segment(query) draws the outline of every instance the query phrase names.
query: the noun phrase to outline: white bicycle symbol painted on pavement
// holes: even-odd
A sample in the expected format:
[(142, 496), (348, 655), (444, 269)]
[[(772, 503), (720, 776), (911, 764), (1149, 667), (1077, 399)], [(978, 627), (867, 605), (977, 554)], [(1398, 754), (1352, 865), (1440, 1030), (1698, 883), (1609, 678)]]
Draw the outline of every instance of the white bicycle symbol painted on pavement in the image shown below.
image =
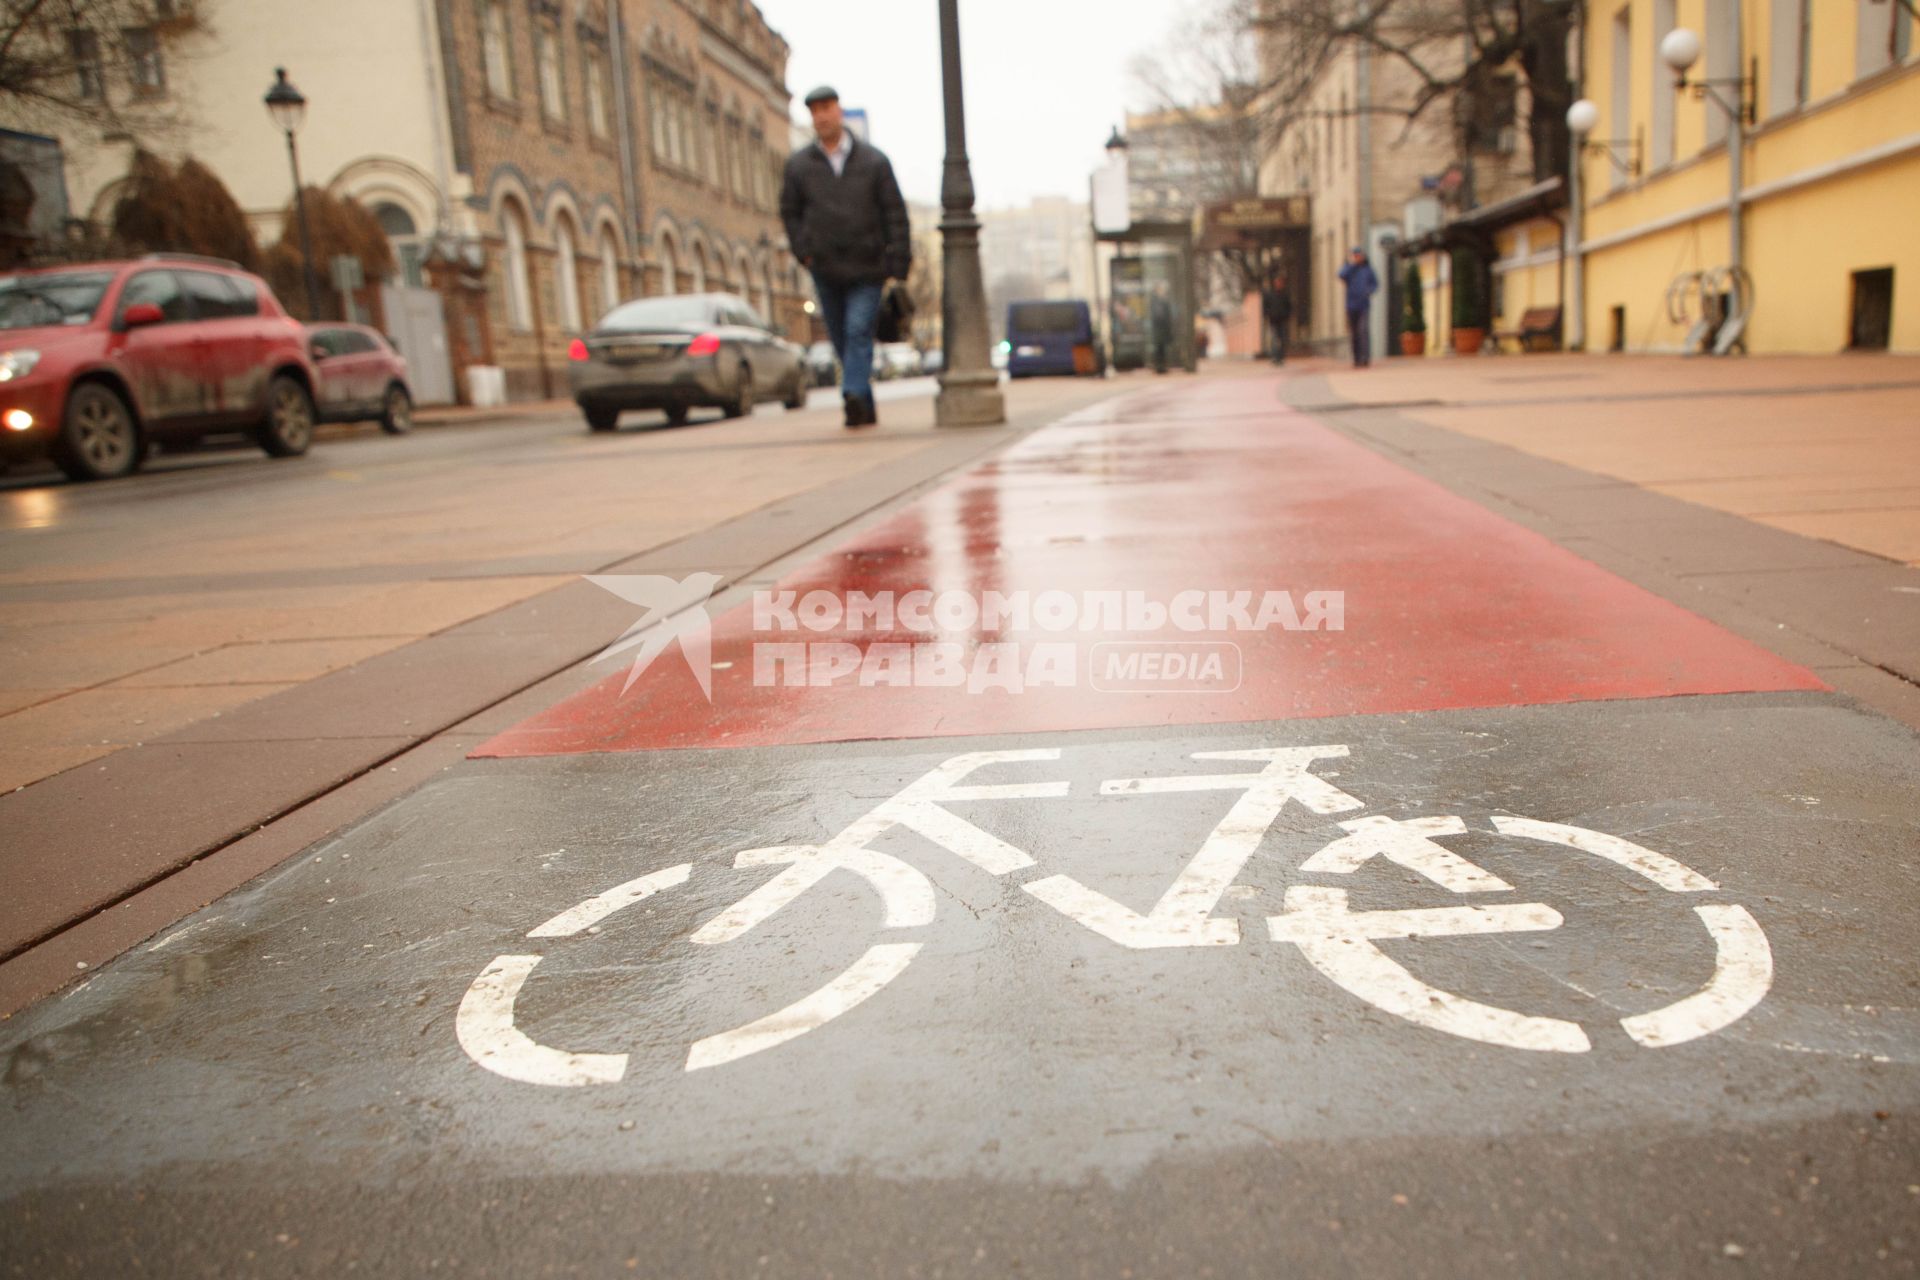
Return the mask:
[[(1068, 781), (972, 784), (967, 777), (985, 766), (1058, 761), (1058, 748), (965, 753), (946, 760), (824, 843), (749, 849), (735, 855), (735, 867), (781, 867), (779, 873), (696, 929), (692, 943), (715, 946), (739, 939), (838, 870), (862, 877), (884, 904), (883, 930), (929, 925), (936, 912), (936, 886), (921, 870), (870, 845), (895, 827), (912, 830), (997, 878), (1034, 870), (1031, 855), (951, 812), (947, 803), (1065, 797)], [(1258, 770), (1104, 781), (1102, 797), (1216, 791), (1240, 794), (1153, 909), (1140, 914), (1064, 874), (1021, 882), (1023, 891), (1101, 936), (1130, 949), (1229, 946), (1240, 942), (1240, 923), (1212, 913), (1287, 804), (1321, 815), (1350, 813), (1367, 806), (1309, 769), (1314, 762), (1348, 756), (1343, 744), (1194, 753), (1195, 761), (1255, 763)], [(1487, 1044), (1532, 1051), (1586, 1052), (1592, 1044), (1580, 1023), (1483, 1004), (1426, 984), (1376, 945), (1382, 941), (1553, 930), (1564, 922), (1558, 911), (1537, 902), (1371, 911), (1352, 910), (1345, 889), (1298, 884), (1285, 890), (1281, 912), (1266, 919), (1271, 939), (1293, 944), (1320, 973), (1355, 996), (1414, 1024)], [(542, 955), (496, 956), (465, 992), (456, 1019), (457, 1040), (477, 1064), (504, 1077), (540, 1085), (575, 1086), (616, 1082), (627, 1071), (627, 1054), (569, 1051), (537, 1043), (514, 1025), (515, 1002)], [(1659, 1048), (1696, 1039), (1727, 1027), (1757, 1005), (1772, 985), (1771, 947), (1754, 917), (1739, 904), (1703, 903), (1692, 908), (1717, 947), (1715, 968), (1705, 987), (1665, 1007), (1619, 1019), (1626, 1033), (1641, 1046)], [(1461, 896), (1512, 891), (1512, 886), (1438, 842), (1469, 830), (1459, 816), (1392, 818), (1373, 814), (1339, 822), (1344, 833), (1300, 864), (1303, 872), (1345, 877), (1377, 856)], [(907, 969), (923, 942), (877, 942), (826, 985), (781, 1010), (691, 1044), (684, 1068), (690, 1072), (737, 1061), (811, 1032), (874, 996)], [(1499, 835), (1561, 846), (1614, 863), (1670, 893), (1693, 894), (1718, 890), (1717, 884), (1673, 859), (1615, 835), (1559, 823), (1502, 815), (1489, 820)], [(618, 885), (554, 916), (525, 935), (538, 940), (577, 938), (626, 907), (688, 882), (694, 867), (682, 863)]]

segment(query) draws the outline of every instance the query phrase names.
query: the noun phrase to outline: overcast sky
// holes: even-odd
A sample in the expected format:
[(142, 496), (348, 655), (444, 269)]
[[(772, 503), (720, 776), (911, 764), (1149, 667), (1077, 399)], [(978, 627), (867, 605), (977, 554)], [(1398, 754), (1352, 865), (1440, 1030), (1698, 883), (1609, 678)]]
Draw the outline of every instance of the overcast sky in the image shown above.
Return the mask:
[[(1193, 0), (960, 0), (969, 149), (979, 206), (996, 207), (1024, 203), (1035, 195), (1059, 194), (1085, 200), (1089, 173), (1103, 160), (1102, 145), (1128, 105), (1143, 105), (1129, 68), (1135, 57), (1164, 39)], [(846, 107), (865, 107), (870, 113), (873, 142), (889, 155), (908, 199), (937, 203), (945, 145), (936, 0), (756, 0), (764, 15), (792, 46), (787, 75), (796, 117), (805, 118), (801, 98), (818, 83), (833, 84)]]

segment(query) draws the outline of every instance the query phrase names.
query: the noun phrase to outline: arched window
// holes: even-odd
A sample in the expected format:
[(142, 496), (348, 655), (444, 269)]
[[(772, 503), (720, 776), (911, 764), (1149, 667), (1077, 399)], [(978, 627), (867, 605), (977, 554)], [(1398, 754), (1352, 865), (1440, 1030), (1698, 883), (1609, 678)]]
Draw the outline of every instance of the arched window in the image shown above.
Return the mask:
[(381, 202), (372, 207), (375, 217), (391, 244), (395, 258), (399, 265), (402, 281), (408, 286), (419, 287), (424, 284), (424, 263), (425, 246), (419, 238), (415, 220), (405, 208), (392, 202)]
[(501, 214), (504, 245), (505, 300), (507, 321), (510, 329), (519, 332), (527, 332), (533, 329), (531, 295), (526, 246), (526, 233), (522, 215), (515, 204), (509, 202), (503, 205)]
[(558, 312), (561, 326), (564, 332), (578, 332), (582, 326), (575, 243), (570, 220), (563, 213), (555, 221), (555, 238)]
[(563, 123), (567, 118), (560, 32), (556, 26), (537, 22), (534, 33), (536, 66), (542, 118), (549, 122)]
[(621, 302), (616, 242), (611, 232), (603, 227), (598, 238), (600, 307), (603, 314)]
[(667, 295), (679, 293), (678, 269), (674, 242), (670, 235), (662, 234), (658, 239), (656, 254), (661, 274), (661, 293)]
[(689, 255), (690, 293), (706, 293), (708, 286), (708, 278), (706, 258), (706, 251), (704, 245), (696, 245)]
[(482, 0), (482, 55), (487, 91), (496, 99), (510, 101), (514, 96), (513, 72), (511, 53), (511, 31), (507, 0)]

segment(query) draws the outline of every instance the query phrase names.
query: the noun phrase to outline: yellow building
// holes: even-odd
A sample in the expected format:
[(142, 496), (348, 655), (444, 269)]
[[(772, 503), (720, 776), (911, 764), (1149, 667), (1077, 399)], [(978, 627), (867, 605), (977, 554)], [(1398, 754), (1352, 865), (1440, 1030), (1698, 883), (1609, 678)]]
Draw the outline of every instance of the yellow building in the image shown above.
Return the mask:
[(1437, 357), (1455, 351), (1453, 248), (1469, 248), (1484, 266), (1481, 286), (1486, 302), (1486, 322), (1481, 338), (1505, 350), (1558, 348), (1564, 342), (1570, 283), (1563, 249), (1567, 233), (1563, 182), (1557, 177), (1532, 185), (1503, 200), (1479, 206), (1403, 243), (1391, 266), (1403, 281), (1409, 262), (1419, 269), (1425, 331), (1424, 356)]
[[(1590, 350), (1669, 351), (1685, 349), (1701, 310), (1701, 280), (1716, 297), (1730, 277), (1710, 274), (1732, 263), (1730, 139), (1744, 135), (1738, 190), (1751, 303), (1743, 340), (1753, 353), (1828, 353), (1851, 348), (1920, 352), (1920, 59), (1916, 59), (1913, 0), (1603, 0), (1585, 5), (1581, 40), (1582, 93), (1598, 108), (1577, 178), (1576, 241), (1567, 337)], [(1675, 88), (1675, 72), (1661, 56), (1661, 43), (1676, 26), (1694, 32), (1701, 46), (1688, 78), (1708, 81), (1720, 101)], [(1720, 102), (1749, 106), (1753, 122), (1736, 121)]]

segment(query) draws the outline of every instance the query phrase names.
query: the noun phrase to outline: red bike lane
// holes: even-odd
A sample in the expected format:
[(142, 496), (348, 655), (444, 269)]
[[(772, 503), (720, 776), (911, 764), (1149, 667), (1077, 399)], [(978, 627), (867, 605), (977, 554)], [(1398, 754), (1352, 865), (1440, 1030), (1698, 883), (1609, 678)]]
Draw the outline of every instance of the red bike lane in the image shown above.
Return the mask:
[[(500, 757), (1245, 722), (1827, 687), (1810, 673), (1276, 403), (1272, 380), (1246, 377), (1121, 396), (1034, 433), (786, 575), (775, 589), (781, 600), (958, 592), (973, 598), (1064, 592), (1082, 605), (1070, 629), (922, 631), (838, 622), (822, 629), (757, 629), (753, 605), (742, 603), (713, 620), (711, 702), (675, 652), (656, 658), (630, 686), (624, 657), (606, 679), (481, 745), (475, 756)], [(982, 644), (1073, 644), (1071, 678), (1015, 689), (871, 682), (858, 672), (816, 670), (806, 684), (756, 650), (757, 645), (872, 646), (956, 642), (970, 659)], [(1265, 592), (1286, 592), (1297, 609), (1316, 591), (1342, 595), (1342, 629), (1126, 632), (1089, 602), (1132, 594), (1161, 604), (1194, 591), (1259, 602)], [(1239, 678), (1211, 688), (1109, 691), (1097, 688), (1098, 645), (1230, 643), (1239, 649)]]
[[(1911, 905), (1920, 889), (1920, 776), (1912, 733), (1831, 691), (1812, 673), (1278, 404), (1272, 376), (1165, 381), (1049, 425), (850, 533), (779, 579), (776, 595), (1063, 594), (1076, 601), (1342, 592), (1341, 630), (1129, 631), (1094, 607), (1095, 628), (756, 630), (750, 604), (711, 619), (711, 702), (675, 643), (625, 691), (631, 648), (584, 692), (573, 670), (514, 706), (543, 709), (153, 941), (10, 1021), (0, 1042), (14, 1151), (0, 1166), (0, 1239), (36, 1273), (121, 1274), (132, 1239), (148, 1269), (319, 1275), (368, 1272), (651, 1274), (1646, 1275), (1745, 1255), (1748, 1271), (1849, 1275), (1908, 1260), (1920, 1055)], [(1075, 682), (1011, 689), (928, 683), (755, 683), (755, 645), (801, 642), (870, 657), (881, 644), (1072, 645)], [(1090, 669), (1101, 644), (1237, 644), (1239, 682), (1214, 692), (1100, 692)]]

